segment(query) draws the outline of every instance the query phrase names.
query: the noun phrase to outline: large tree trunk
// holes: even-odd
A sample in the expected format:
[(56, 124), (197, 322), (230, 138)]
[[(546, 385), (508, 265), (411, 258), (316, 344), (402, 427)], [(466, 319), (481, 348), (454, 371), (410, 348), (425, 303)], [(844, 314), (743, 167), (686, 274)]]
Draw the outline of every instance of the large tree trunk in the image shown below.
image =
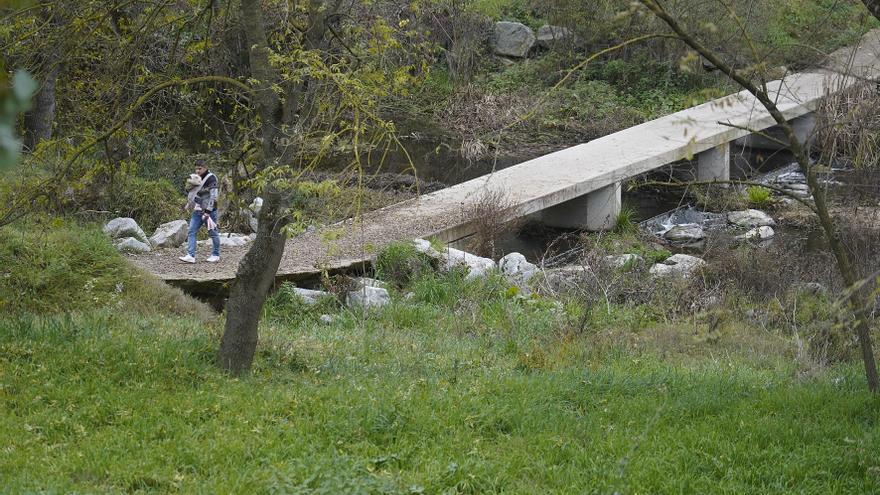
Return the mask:
[(227, 316), (224, 334), (222, 339), (218, 357), (219, 366), (231, 373), (237, 375), (247, 372), (251, 367), (258, 340), (258, 326), (264, 302), (274, 282), (275, 275), (284, 251), (286, 236), (276, 229), (262, 227), (267, 224), (261, 219), (259, 232), (252, 246), (241, 262), (226, 306)]
[[(259, 228), (255, 241), (241, 262), (227, 302), (227, 318), (218, 356), (218, 365), (233, 374), (241, 374), (250, 370), (258, 340), (258, 327), (263, 305), (274, 280), (284, 249), (286, 238), (284, 228), (288, 223), (282, 196), (269, 185), (265, 195), (263, 208), (260, 213)], [(262, 168), (275, 164), (278, 156), (276, 142), (280, 126), (278, 120), (281, 115), (279, 98), (272, 86), (278, 79), (269, 61), (269, 52), (260, 0), (241, 0), (241, 10), (249, 51), (250, 70), (256, 86), (252, 96), (261, 118), (262, 158)]]
[[(865, 290), (857, 288), (860, 281), (840, 237), (835, 223), (828, 208), (826, 195), (819, 182), (815, 168), (810, 163), (807, 151), (796, 135), (792, 127), (777, 106), (772, 97), (724, 61), (683, 28), (656, 0), (641, 0), (641, 2), (674, 31), (682, 41), (705, 58), (728, 77), (755, 96), (784, 131), (789, 141), (792, 152), (806, 178), (809, 189), (813, 196), (818, 218), (843, 280), (849, 290), (848, 299), (855, 318), (856, 332), (859, 342), (869, 390), (877, 393), (880, 386), (870, 331), (870, 324), (866, 313), (867, 301)], [(880, 13), (880, 2), (876, 0), (862, 0), (876, 18)]]
[(25, 132), (24, 137), (24, 146), (29, 150), (33, 150), (41, 140), (51, 139), (56, 110), (56, 87), (57, 79), (60, 69), (60, 65), (56, 64), (48, 70), (42, 81), (41, 87), (34, 98), (32, 110), (26, 113), (24, 117)]

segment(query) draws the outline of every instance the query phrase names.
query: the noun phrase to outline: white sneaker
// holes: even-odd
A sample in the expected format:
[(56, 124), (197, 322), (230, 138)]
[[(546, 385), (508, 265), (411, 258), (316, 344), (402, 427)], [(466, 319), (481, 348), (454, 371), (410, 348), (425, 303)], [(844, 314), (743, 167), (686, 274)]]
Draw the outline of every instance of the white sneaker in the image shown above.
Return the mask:
[(178, 259), (184, 262), (193, 264), (196, 263), (196, 259), (192, 256), (188, 255), (184, 255), (186, 256), (182, 256)]
[(218, 262), (220, 261), (220, 257), (218, 256), (213, 255), (206, 258), (206, 261), (211, 263)]

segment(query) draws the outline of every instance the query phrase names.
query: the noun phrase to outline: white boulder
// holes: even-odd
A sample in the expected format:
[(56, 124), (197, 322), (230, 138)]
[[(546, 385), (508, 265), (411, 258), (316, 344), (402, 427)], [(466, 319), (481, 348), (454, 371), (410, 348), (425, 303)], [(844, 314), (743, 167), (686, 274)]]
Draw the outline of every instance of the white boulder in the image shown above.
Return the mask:
[(548, 25), (544, 25), (538, 29), (536, 41), (538, 46), (542, 48), (548, 49), (559, 43), (572, 38), (573, 36), (573, 32), (567, 28), (558, 26)]
[[(255, 238), (249, 235), (233, 233), (229, 234), (220, 234), (220, 241), (221, 247), (238, 247), (245, 246)], [(212, 246), (212, 241), (209, 237), (209, 239), (198, 241), (199, 246)]]
[(612, 268), (621, 268), (634, 266), (642, 264), (645, 260), (641, 256), (634, 254), (623, 254), (619, 255), (613, 255), (605, 256), (603, 259), (605, 266)]
[(763, 226), (775, 226), (776, 224), (773, 218), (764, 212), (753, 209), (748, 209), (748, 210), (729, 212), (727, 215), (728, 221), (733, 224), (743, 227), (751, 228)]
[(112, 238), (117, 239), (132, 237), (144, 243), (148, 242), (147, 237), (134, 219), (125, 217), (120, 217), (109, 221), (103, 228), (103, 232)]
[(524, 255), (515, 252), (507, 255), (499, 260), (498, 265), (504, 275), (517, 280), (527, 281), (533, 277), (540, 270), (537, 266), (527, 261)]
[(529, 282), (540, 270), (537, 266), (527, 261), (524, 255), (515, 252), (507, 255), (499, 260), (498, 265), (501, 271), (508, 281), (516, 286), (519, 290), (521, 294), (526, 295), (531, 293), (532, 289)]
[(682, 243), (687, 242), (694, 242), (702, 240), (705, 236), (703, 228), (699, 224), (693, 223), (688, 224), (681, 224), (675, 225), (667, 231), (664, 235), (665, 238), (670, 241)]
[(150, 245), (133, 237), (126, 237), (121, 239), (120, 239), (115, 244), (116, 249), (125, 253), (146, 253), (151, 251)]
[(663, 262), (654, 265), (650, 270), (650, 274), (659, 277), (674, 276), (687, 277), (693, 274), (697, 270), (706, 265), (706, 262), (700, 258), (684, 254), (675, 254)]
[(535, 35), (531, 28), (521, 23), (501, 21), (495, 23), (494, 30), (491, 40), (491, 46), (495, 54), (502, 56), (520, 58), (526, 57), (536, 41)]
[(444, 256), (431, 245), (430, 241), (423, 239), (416, 239), (412, 242), (416, 250), (417, 251), (424, 254), (433, 259), (438, 260), (443, 260)]
[(384, 283), (373, 279), (363, 278), (355, 279), (355, 288), (347, 293), (346, 298), (346, 304), (350, 307), (375, 308), (383, 307), (391, 302), (390, 295), (387, 289), (383, 287)]
[(775, 232), (772, 227), (766, 226), (761, 226), (750, 230), (744, 234), (735, 237), (738, 240), (766, 240), (771, 238), (775, 236)]
[(496, 268), (496, 263), (490, 259), (481, 257), (459, 250), (452, 248), (447, 248), (443, 254), (442, 269), (447, 272), (461, 266), (467, 270), (467, 278), (470, 279), (486, 277), (489, 271)]
[(299, 288), (294, 288), (293, 292), (298, 296), (308, 305), (313, 305), (318, 303), (321, 299), (329, 297), (334, 297), (329, 292)]
[(161, 225), (157, 228), (154, 234), (150, 237), (149, 241), (153, 248), (176, 248), (182, 245), (187, 240), (188, 224), (185, 220), (176, 220)]

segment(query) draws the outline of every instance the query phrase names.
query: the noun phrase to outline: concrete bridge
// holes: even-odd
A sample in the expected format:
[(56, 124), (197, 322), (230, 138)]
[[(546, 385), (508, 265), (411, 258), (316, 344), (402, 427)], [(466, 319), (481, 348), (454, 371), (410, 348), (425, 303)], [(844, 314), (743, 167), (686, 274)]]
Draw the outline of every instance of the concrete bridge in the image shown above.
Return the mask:
[[(278, 279), (302, 280), (316, 277), (322, 272), (346, 269), (365, 263), (383, 246), (394, 241), (433, 236), (451, 242), (473, 234), (476, 228), (467, 208), (490, 191), (502, 191), (513, 208), (508, 212), (511, 217), (540, 213), (545, 223), (555, 226), (602, 230), (613, 226), (621, 207), (621, 185), (623, 181), (689, 157), (695, 157), (697, 181), (728, 180), (730, 173), (730, 143), (739, 139), (757, 139), (750, 133), (765, 130), (772, 133), (775, 121), (749, 93), (742, 92), (691, 108), (579, 145), (553, 153), (411, 200), (396, 204), (351, 220), (290, 239), (278, 272)], [(768, 84), (768, 90), (785, 116), (794, 126), (801, 138), (807, 138), (814, 126), (813, 114), (824, 97), (847, 89), (867, 79), (876, 80), (880, 75), (880, 29), (867, 34), (858, 46), (841, 50), (831, 56), (825, 69), (795, 74)], [(144, 254), (133, 258), (134, 263), (175, 285), (222, 293), (226, 284), (234, 279), (237, 266), (247, 248), (226, 249), (222, 263), (190, 265), (176, 263), (177, 252)]]

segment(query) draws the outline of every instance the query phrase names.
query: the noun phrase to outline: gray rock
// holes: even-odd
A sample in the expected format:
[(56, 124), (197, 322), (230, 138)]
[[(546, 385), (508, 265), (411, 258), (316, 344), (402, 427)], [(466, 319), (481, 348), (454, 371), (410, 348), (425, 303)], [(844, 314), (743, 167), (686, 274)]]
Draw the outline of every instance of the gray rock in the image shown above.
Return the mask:
[[(253, 241), (253, 238), (249, 235), (235, 233), (225, 234), (220, 233), (220, 241), (221, 247), (239, 247), (244, 246)], [(210, 238), (198, 242), (198, 246), (211, 246), (212, 242)]]
[(787, 172), (776, 177), (775, 182), (782, 185), (793, 184), (806, 184), (806, 179), (804, 174), (800, 172)]
[(527, 261), (524, 255), (515, 252), (507, 255), (499, 260), (498, 265), (504, 275), (515, 280), (526, 282), (534, 276), (539, 270), (537, 266)]
[(125, 253), (147, 253), (151, 251), (150, 245), (133, 237), (127, 237), (117, 241), (115, 245), (116, 249)]
[(786, 184), (781, 187), (787, 193), (794, 197), (804, 199), (808, 199), (812, 197), (810, 190), (807, 184), (792, 183), (794, 184)]
[(735, 237), (738, 240), (764, 240), (769, 239), (775, 236), (775, 232), (772, 227), (766, 226), (762, 226), (760, 227), (754, 228), (743, 234)]
[(541, 286), (546, 290), (553, 292), (563, 292), (575, 290), (579, 287), (591, 277), (589, 267), (580, 265), (571, 265), (552, 269), (544, 271)]
[(623, 268), (629, 266), (636, 266), (644, 263), (644, 258), (635, 254), (623, 254), (619, 255), (611, 255), (604, 257), (603, 261), (607, 267), (614, 268)]
[(250, 226), (253, 232), (257, 232), (258, 228), (258, 217), (263, 205), (263, 199), (260, 197), (256, 197), (248, 207), (247, 214), (249, 226)]
[(354, 282), (357, 287), (362, 287), (364, 286), (378, 288), (388, 289), (389, 285), (383, 281), (371, 278), (363, 277), (354, 278)]
[(413, 244), (418, 252), (422, 253), (433, 259), (438, 260), (443, 260), (443, 255), (435, 249), (428, 240), (422, 239), (414, 239)]
[(336, 317), (326, 314), (324, 314), (320, 316), (320, 322), (327, 325), (333, 324), (336, 320)]
[(675, 276), (686, 277), (690, 276), (697, 270), (706, 265), (706, 263), (703, 259), (684, 254), (675, 254), (662, 263), (655, 264), (650, 270), (650, 274), (659, 277)]
[(547, 49), (551, 48), (555, 45), (565, 41), (572, 40), (574, 36), (573, 32), (567, 28), (558, 26), (548, 25), (544, 25), (539, 28), (537, 35), (536, 42), (539, 47)]
[(733, 224), (743, 227), (751, 228), (763, 226), (775, 226), (776, 224), (772, 217), (759, 210), (749, 209), (749, 210), (729, 212), (727, 215), (728, 221)]
[(361, 279), (356, 288), (348, 292), (346, 298), (346, 305), (353, 308), (358, 307), (371, 309), (385, 306), (391, 302), (390, 296), (388, 292), (385, 288), (377, 287), (371, 285), (365, 281), (371, 279)]
[(302, 288), (294, 288), (293, 290), (295, 294), (301, 298), (307, 305), (313, 305), (318, 303), (321, 299), (334, 296), (331, 293), (323, 291), (306, 289)]
[(153, 248), (176, 248), (181, 246), (187, 240), (188, 224), (185, 220), (176, 220), (161, 225), (157, 228), (154, 234), (150, 237), (149, 241)]
[(536, 41), (536, 37), (531, 29), (523, 24), (516, 22), (496, 22), (491, 40), (491, 46), (495, 54), (509, 57), (524, 58), (529, 52)]
[(496, 268), (496, 264), (492, 259), (484, 258), (453, 248), (448, 248), (442, 253), (443, 257), (441, 267), (445, 271), (450, 271), (458, 267), (462, 267), (467, 269), (467, 279), (482, 278), (487, 276), (489, 271)]
[(134, 219), (125, 217), (120, 217), (109, 221), (103, 228), (104, 233), (115, 239), (120, 239), (130, 237), (135, 238), (143, 243), (147, 243), (148, 241), (147, 237)]
[(683, 224), (675, 225), (664, 234), (664, 237), (668, 240), (675, 242), (694, 242), (702, 240), (705, 236), (703, 228), (699, 224), (692, 223), (688, 224)]
[(827, 294), (827, 290), (823, 284), (816, 282), (806, 282), (806, 283), (795, 284), (795, 289), (800, 292), (806, 293), (814, 295), (820, 295)]

